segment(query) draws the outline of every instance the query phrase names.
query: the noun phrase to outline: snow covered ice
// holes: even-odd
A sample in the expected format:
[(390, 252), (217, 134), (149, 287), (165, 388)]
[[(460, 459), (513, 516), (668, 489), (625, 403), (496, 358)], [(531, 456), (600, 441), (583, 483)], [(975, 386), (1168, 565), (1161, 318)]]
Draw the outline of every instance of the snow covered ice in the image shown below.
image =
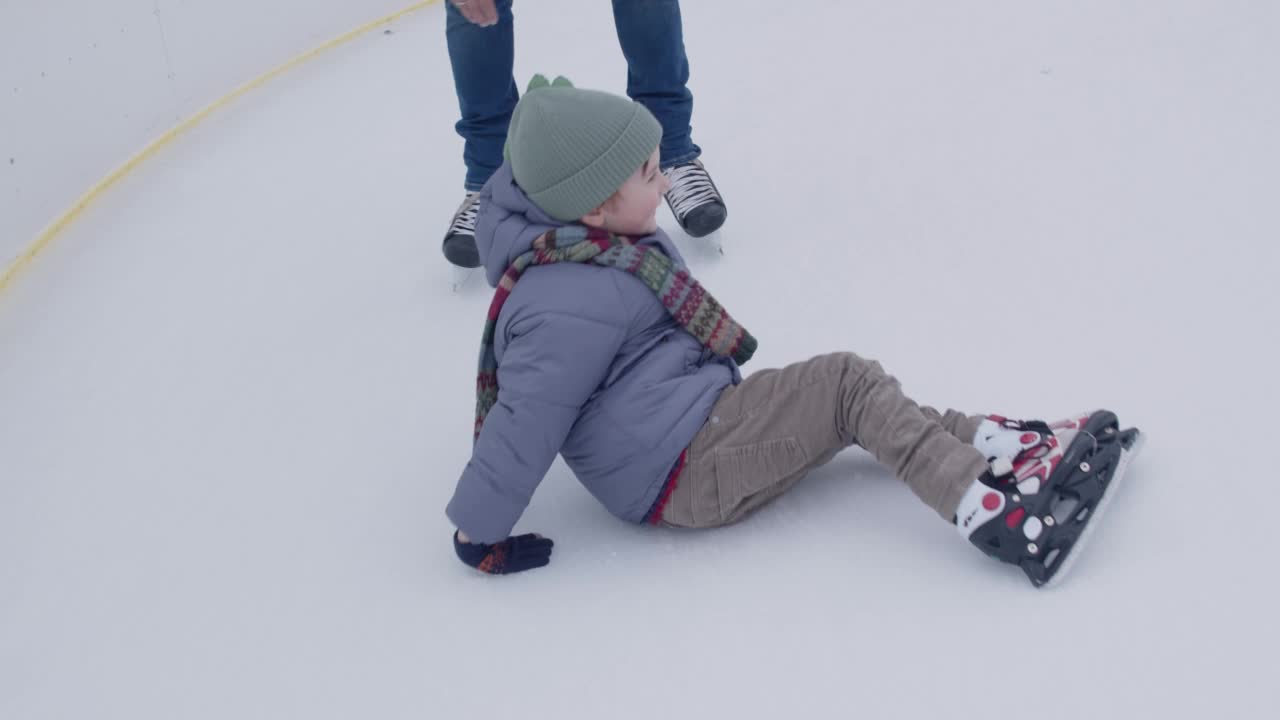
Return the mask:
[[(877, 358), (926, 404), (1045, 418), (1106, 405), (1149, 440), (1069, 579), (1051, 592), (1034, 591), (1020, 572), (977, 553), (865, 453), (850, 451), (742, 525), (697, 534), (630, 526), (610, 517), (557, 462), (517, 528), (557, 541), (549, 568), (510, 577), (481, 577), (455, 559), (443, 510), (470, 450), (476, 354), (490, 293), (478, 274), (456, 291), (439, 239), (462, 195), (461, 143), (439, 5), (333, 51), (247, 95), (159, 153), (93, 205), (0, 298), (0, 718), (783, 718), (1081, 717), (1248, 718), (1273, 714), (1279, 595), (1272, 556), (1277, 485), (1268, 438), (1276, 425), (1280, 154), (1280, 5), (1238, 2), (736, 3), (686, 1), (683, 8), (695, 99), (694, 135), (731, 211), (719, 238), (691, 240), (659, 211), (697, 276), (762, 342), (748, 372), (842, 349)], [(626, 74), (607, 3), (544, 0), (517, 4), (517, 77), (564, 73), (579, 86), (622, 91)]]

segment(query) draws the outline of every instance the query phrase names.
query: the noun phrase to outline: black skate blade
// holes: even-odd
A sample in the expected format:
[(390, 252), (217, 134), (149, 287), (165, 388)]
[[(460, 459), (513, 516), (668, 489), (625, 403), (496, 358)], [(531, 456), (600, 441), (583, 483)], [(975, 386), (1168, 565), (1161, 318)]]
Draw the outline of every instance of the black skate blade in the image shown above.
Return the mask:
[[(1036, 586), (1045, 589), (1056, 587), (1070, 572), (1086, 547), (1097, 525), (1096, 521), (1106, 513), (1126, 475), (1130, 463), (1139, 452), (1146, 438), (1136, 428), (1104, 434), (1113, 435), (1121, 450), (1121, 455), (1104, 492), (1097, 504), (1093, 507), (1084, 521), (1084, 528), (1075, 541), (1068, 548), (1047, 552), (1048, 566), (1037, 563), (1034, 569), (1040, 571), (1034, 574), (1024, 564), (1023, 568)], [(1063, 462), (1073, 459), (1069, 451)], [(1076, 440), (1088, 442), (1088, 438), (1080, 437)], [(1104, 443), (1109, 442), (1099, 435), (1099, 440)], [(1058, 557), (1048, 557), (1057, 552)], [(1036, 576), (1042, 574), (1039, 580)]]

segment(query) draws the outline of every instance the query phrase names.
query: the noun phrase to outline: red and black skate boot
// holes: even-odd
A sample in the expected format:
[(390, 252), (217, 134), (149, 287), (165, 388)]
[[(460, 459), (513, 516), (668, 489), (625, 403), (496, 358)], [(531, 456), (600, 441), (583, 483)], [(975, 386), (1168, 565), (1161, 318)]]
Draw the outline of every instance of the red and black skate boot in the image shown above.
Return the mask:
[(960, 502), (956, 518), (958, 531), (991, 557), (1020, 566), (1036, 587), (1059, 582), (1078, 556), (1093, 527), (1093, 521), (1104, 511), (1142, 439), (1137, 429), (1120, 430), (1115, 413), (1101, 410), (1053, 423), (987, 418), (974, 443), (992, 462), (991, 470), (973, 483)]
[(991, 463), (1003, 457), (1011, 462), (1021, 453), (1043, 442), (1057, 432), (1083, 429), (1095, 412), (1083, 412), (1052, 423), (1047, 423), (1040, 420), (1017, 420), (998, 415), (989, 415), (982, 419), (978, 427), (972, 444), (984, 454)]

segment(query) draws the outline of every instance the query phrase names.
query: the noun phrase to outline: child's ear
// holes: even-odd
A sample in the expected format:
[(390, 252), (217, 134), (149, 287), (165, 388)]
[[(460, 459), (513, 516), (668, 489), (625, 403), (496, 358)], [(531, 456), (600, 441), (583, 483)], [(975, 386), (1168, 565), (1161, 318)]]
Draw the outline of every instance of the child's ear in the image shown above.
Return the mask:
[(603, 205), (591, 211), (580, 219), (583, 224), (593, 228), (603, 229), (605, 222), (605, 213)]

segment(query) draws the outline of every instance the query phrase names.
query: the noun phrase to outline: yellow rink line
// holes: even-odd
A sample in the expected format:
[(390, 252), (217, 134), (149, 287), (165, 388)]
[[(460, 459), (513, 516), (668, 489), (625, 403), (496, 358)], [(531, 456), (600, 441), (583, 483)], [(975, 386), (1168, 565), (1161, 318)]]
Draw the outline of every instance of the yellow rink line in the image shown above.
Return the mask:
[(315, 48), (293, 58), (260, 76), (241, 85), (170, 129), (93, 186), (41, 233), (0, 275), (0, 295), (4, 292), (13, 282), (52, 241), (60, 235), (82, 214), (84, 210), (115, 184), (162, 148), (224, 106), (282, 74), (328, 51), (365, 34), (370, 31), (434, 4), (438, 0), (423, 0), (405, 8), (360, 26)]

